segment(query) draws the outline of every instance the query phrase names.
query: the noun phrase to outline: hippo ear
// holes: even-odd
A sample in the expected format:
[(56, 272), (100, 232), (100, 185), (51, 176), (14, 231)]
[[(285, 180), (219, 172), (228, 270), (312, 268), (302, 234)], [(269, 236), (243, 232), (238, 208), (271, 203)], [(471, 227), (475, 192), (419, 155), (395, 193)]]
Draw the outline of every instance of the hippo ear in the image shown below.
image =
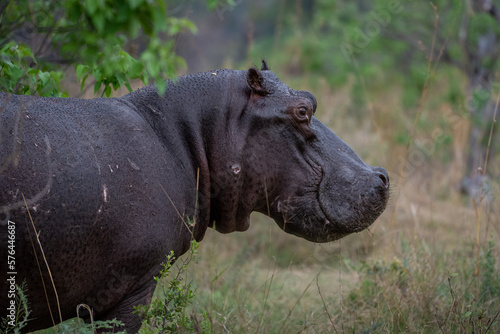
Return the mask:
[(262, 59), (262, 62), (261, 71), (268, 70), (270, 70), (270, 68), (269, 68), (265, 59)]
[(265, 88), (264, 85), (264, 79), (262, 75), (258, 70), (254, 68), (250, 68), (247, 73), (247, 82), (253, 93), (255, 93), (259, 95), (267, 95), (268, 93)]

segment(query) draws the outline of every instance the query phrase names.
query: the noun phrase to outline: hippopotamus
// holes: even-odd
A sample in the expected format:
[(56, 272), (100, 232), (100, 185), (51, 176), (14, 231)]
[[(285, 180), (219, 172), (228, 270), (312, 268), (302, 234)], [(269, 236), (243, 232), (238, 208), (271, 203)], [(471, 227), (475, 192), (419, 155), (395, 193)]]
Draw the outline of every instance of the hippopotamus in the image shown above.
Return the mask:
[(77, 304), (87, 304), (93, 309), (95, 319), (117, 319), (123, 322), (128, 332), (137, 332), (141, 319), (132, 313), (134, 305), (147, 304), (155, 288), (154, 280), (166, 255), (172, 251), (177, 258), (189, 249), (191, 240), (201, 241), (209, 227), (221, 233), (248, 230), (250, 223), (249, 216), (254, 210), (270, 216), (284, 231), (317, 243), (329, 242), (369, 227), (383, 211), (389, 199), (389, 176), (385, 169), (365, 164), (350, 147), (315, 117), (317, 102), (312, 93), (289, 88), (263, 62), (262, 67), (245, 70), (219, 70), (182, 76), (167, 82), (167, 90), (159, 93), (153, 84), (118, 98), (75, 99), (22, 96), (0, 93), (0, 260), (1, 289), (0, 308), (2, 318), (11, 301), (7, 296), (14, 284), (26, 283), (31, 312), (27, 330), (41, 329), (75, 316)]

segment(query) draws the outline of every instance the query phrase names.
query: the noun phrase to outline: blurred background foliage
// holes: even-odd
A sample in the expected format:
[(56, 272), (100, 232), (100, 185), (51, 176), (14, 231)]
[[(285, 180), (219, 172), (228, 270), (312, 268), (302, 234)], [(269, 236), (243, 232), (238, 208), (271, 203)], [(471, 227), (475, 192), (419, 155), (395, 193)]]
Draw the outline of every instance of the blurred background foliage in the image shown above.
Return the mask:
[(201, 261), (192, 268), (188, 278), (197, 289), (192, 318), (216, 332), (285, 332), (500, 333), (499, 243), (500, 235), (500, 153), (498, 128), (494, 114), (500, 92), (499, 75), (500, 1), (486, 0), (385, 1), (270, 0), (183, 0), (160, 1), (68, 0), (62, 1), (20, 0), (0, 2), (0, 86), (2, 91), (49, 96), (118, 96), (153, 81), (162, 90), (163, 79), (181, 74), (223, 68), (246, 69), (265, 58), (274, 72), (291, 87), (312, 91), (320, 103), (316, 116), (349, 144), (368, 164), (384, 166), (390, 173), (392, 198), (386, 211), (369, 230), (326, 245), (311, 244), (284, 233), (263, 215), (253, 215), (250, 231), (226, 236), (209, 232), (200, 246)]
[[(129, 80), (140, 79), (145, 85), (151, 77), (160, 88), (164, 89), (164, 79), (177, 73), (178, 68), (184, 66), (184, 60), (174, 54), (172, 37), (185, 30), (196, 31), (195, 25), (187, 19), (166, 16), (166, 2), (159, 0), (148, 1), (142, 0), (118, 1), (94, 0), (70, 0), (64, 1), (22, 0), (20, 1), (3, 1), (0, 7), (0, 39), (2, 66), (0, 86), (3, 91), (24, 94), (36, 94), (44, 96), (67, 96), (68, 92), (61, 90), (60, 79), (65, 67), (74, 66), (78, 80), (83, 88), (89, 75), (94, 78), (94, 94), (101, 89), (106, 96), (110, 97), (112, 88), (117, 89), (124, 84), (131, 91)], [(135, 41), (143, 46), (140, 51), (131, 44)]]

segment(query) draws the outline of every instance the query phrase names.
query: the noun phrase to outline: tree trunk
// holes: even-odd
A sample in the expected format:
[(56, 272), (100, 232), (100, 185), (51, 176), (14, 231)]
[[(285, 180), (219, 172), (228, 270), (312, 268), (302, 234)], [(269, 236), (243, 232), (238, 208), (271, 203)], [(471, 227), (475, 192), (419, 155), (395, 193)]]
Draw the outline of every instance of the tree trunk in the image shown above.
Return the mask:
[[(487, 165), (493, 163), (491, 152), (487, 157), (487, 151), (494, 152), (493, 139), (488, 149), (488, 140), (495, 110), (495, 99), (492, 95), (495, 84), (493, 81), (497, 62), (500, 55), (498, 48), (498, 35), (493, 31), (486, 32), (479, 36), (474, 46), (468, 47), (467, 40), (468, 17), (466, 15), (462, 21), (461, 42), (467, 57), (467, 62), (464, 69), (467, 74), (469, 81), (466, 99), (466, 106), (470, 114), (470, 126), (467, 157), (466, 162), (466, 172), (461, 187), (462, 192), (475, 197), (485, 195), (488, 190), (488, 182)], [(473, 2), (474, 11), (482, 11), (488, 13), (500, 24), (500, 13), (491, 0), (478, 0)]]
[(461, 187), (462, 192), (474, 196), (484, 195), (487, 190), (488, 174), (486, 173), (488, 164), (495, 163), (492, 158), (495, 147), (495, 140), (492, 140), (489, 149), (490, 154), (487, 157), (488, 145), (488, 141), (492, 124), (495, 108), (495, 102), (492, 98), (492, 84), (491, 79), (493, 74), (481, 68), (477, 74), (469, 78), (469, 83), (467, 91), (467, 107), (470, 113), (470, 123), (468, 145), (468, 150), (466, 160), (466, 171)]

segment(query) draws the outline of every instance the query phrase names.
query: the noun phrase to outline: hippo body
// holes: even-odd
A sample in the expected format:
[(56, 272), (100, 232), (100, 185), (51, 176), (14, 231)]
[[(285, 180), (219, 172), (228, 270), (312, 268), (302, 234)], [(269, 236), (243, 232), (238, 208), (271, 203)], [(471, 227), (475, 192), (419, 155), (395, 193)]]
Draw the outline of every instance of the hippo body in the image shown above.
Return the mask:
[[(200, 242), (209, 226), (223, 233), (247, 230), (251, 211), (258, 211), (268, 215), (285, 231), (315, 242), (331, 241), (370, 226), (384, 209), (388, 199), (389, 178), (384, 168), (368, 166), (338, 137), (315, 118), (316, 101), (312, 93), (290, 89), (263, 64), (261, 71), (253, 68), (247, 71), (221, 70), (184, 76), (168, 83), (166, 93), (159, 97), (155, 87), (149, 86), (119, 98), (100, 98), (88, 100), (19, 96), (0, 93), (0, 296), (0, 318), (8, 306), (7, 263), (8, 226), (15, 225), (15, 276), (17, 285), (26, 280), (32, 320), (27, 329), (36, 330), (58, 323), (60, 318), (47, 264), (55, 285), (63, 319), (74, 317), (76, 305), (83, 303), (93, 307), (96, 320), (117, 318), (125, 323), (128, 332), (138, 331), (141, 319), (131, 314), (134, 305), (147, 303), (151, 298), (160, 264), (171, 250), (178, 256), (186, 252), (193, 238)], [(44, 253), (43, 257), (35, 233), (35, 228)], [(48, 303), (44, 292), (47, 288)]]

